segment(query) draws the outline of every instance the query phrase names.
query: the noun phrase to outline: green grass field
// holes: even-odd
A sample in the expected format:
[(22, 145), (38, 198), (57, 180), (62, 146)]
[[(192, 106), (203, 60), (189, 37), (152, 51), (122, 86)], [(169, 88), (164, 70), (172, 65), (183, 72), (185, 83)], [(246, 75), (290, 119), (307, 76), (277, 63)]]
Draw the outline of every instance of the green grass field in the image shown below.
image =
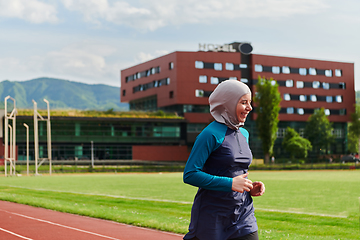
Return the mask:
[[(11, 177), (0, 177), (0, 199), (73, 213), (112, 220), (136, 225), (181, 233), (186, 233), (190, 217), (191, 204), (197, 189), (182, 182), (182, 173), (153, 173), (141, 174), (130, 173), (128, 174), (75, 174)], [(263, 197), (254, 198), (254, 201), (259, 228), (260, 239), (360, 239), (359, 207), (360, 199), (360, 171), (340, 170), (336, 171), (251, 171), (248, 177), (254, 181), (263, 181), (266, 186), (266, 192)]]

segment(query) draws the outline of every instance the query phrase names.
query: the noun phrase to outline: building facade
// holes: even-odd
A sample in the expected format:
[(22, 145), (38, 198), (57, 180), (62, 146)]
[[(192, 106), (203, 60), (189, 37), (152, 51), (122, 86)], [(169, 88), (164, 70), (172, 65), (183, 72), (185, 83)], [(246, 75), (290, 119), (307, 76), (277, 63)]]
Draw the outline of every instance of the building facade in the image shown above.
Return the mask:
[[(186, 141), (186, 123), (184, 119), (178, 118), (129, 118), (107, 117), (75, 117), (51, 116), (51, 149), (52, 160), (90, 160), (93, 154), (95, 160), (138, 160), (161, 161), (185, 161), (188, 156), (188, 148), (185, 143)], [(27, 159), (27, 134), (26, 129), (23, 124), (27, 124), (29, 128), (29, 160), (35, 160), (34, 139), (34, 121), (32, 116), (17, 115), (16, 118), (16, 140), (17, 154), (16, 159), (20, 161)], [(47, 131), (47, 123), (39, 120), (38, 125), (39, 159), (48, 158)], [(0, 148), (0, 160), (4, 158), (4, 148)], [(4, 143), (3, 135), (0, 135), (0, 143)], [(1, 117), (1, 124), (5, 117)]]
[[(337, 154), (347, 153), (347, 124), (350, 120), (351, 113), (355, 112), (354, 63), (349, 63), (253, 54), (252, 47), (249, 43), (235, 43), (222, 45), (200, 44), (198, 52), (181, 52), (177, 51), (123, 70), (121, 72), (121, 102), (129, 102), (130, 110), (159, 110), (176, 112), (187, 120), (187, 144), (191, 146), (199, 132), (213, 119), (209, 112), (208, 97), (217, 85), (221, 82), (228, 79), (236, 79), (247, 84), (256, 95), (256, 85), (258, 77), (272, 78), (277, 81), (282, 99), (280, 106), (278, 138), (274, 147), (274, 154), (280, 156), (285, 154), (280, 145), (287, 126), (292, 127), (302, 135), (309, 116), (314, 113), (315, 109), (324, 108), (329, 121), (333, 123), (334, 133), (336, 140), (329, 150), (330, 153)], [(255, 123), (256, 115), (254, 110), (248, 118), (245, 127), (250, 131), (250, 144), (255, 157), (262, 158), (261, 142), (257, 135)]]

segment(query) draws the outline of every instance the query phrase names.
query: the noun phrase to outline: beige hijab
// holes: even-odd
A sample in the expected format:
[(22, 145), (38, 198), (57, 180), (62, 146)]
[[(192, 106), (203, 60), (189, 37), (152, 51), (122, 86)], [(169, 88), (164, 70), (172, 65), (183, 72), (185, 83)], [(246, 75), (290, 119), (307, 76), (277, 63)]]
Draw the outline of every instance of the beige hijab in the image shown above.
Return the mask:
[(211, 114), (217, 122), (223, 123), (232, 129), (237, 129), (243, 125), (244, 123), (238, 121), (236, 114), (236, 110), (237, 104), (242, 96), (251, 92), (247, 85), (237, 80), (227, 80), (220, 83), (211, 94), (209, 98), (210, 110)]

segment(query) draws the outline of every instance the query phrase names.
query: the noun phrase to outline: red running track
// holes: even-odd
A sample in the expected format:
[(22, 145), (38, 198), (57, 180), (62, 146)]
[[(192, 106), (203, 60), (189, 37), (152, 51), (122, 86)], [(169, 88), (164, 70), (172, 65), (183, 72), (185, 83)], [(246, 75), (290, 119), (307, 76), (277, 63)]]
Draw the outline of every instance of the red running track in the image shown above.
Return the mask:
[(104, 220), (64, 213), (54, 211), (25, 205), (8, 202), (4, 201), (0, 201), (0, 239), (3, 240), (66, 240), (142, 240), (181, 240), (183, 236), (178, 234), (158, 231)]

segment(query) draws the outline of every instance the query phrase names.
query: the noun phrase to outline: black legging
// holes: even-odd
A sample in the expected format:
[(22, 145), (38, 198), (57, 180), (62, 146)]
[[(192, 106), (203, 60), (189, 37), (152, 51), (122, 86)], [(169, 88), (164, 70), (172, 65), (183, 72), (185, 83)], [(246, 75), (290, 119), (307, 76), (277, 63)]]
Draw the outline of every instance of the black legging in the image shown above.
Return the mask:
[(228, 240), (259, 240), (258, 233), (257, 231), (249, 234), (238, 238), (230, 239)]
[[(258, 234), (257, 230), (256, 232), (254, 232), (244, 236), (238, 238), (230, 239), (228, 240), (259, 240)], [(193, 238), (189, 240), (200, 240), (196, 237)]]

